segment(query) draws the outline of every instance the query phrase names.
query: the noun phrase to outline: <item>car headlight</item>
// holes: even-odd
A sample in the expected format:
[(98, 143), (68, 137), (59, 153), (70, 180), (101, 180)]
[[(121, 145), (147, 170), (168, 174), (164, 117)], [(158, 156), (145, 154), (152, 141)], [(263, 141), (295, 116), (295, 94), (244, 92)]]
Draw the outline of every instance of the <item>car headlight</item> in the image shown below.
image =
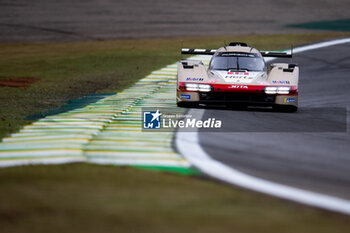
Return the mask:
[(208, 92), (212, 90), (212, 86), (211, 85), (203, 84), (199, 84), (199, 91), (206, 92)]
[(264, 90), (266, 94), (290, 94), (291, 88), (292, 87), (266, 87)]
[(212, 90), (212, 86), (207, 84), (199, 84), (189, 83), (185, 83), (185, 89), (188, 91), (193, 91), (210, 92)]
[(185, 89), (189, 91), (198, 91), (199, 89), (199, 88), (198, 84), (186, 83), (185, 84)]

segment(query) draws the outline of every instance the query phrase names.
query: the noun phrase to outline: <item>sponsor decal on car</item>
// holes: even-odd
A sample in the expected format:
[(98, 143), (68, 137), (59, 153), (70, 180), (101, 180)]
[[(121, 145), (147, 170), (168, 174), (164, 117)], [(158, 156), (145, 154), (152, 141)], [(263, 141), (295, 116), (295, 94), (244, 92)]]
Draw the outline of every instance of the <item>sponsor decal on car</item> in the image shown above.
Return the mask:
[(256, 75), (254, 73), (244, 72), (237, 72), (227, 71), (229, 72), (221, 73), (220, 72), (221, 77), (226, 81), (224, 82), (239, 83), (250, 83), (253, 81), (253, 77)]
[(281, 81), (275, 80), (271, 82), (274, 84), (290, 84), (290, 81)]
[(224, 79), (253, 79), (253, 77), (241, 76), (228, 75), (224, 77), (226, 78)]
[(243, 89), (248, 89), (248, 86), (244, 85), (232, 85), (227, 88)]
[(247, 72), (242, 73), (240, 72), (227, 72), (228, 75), (236, 74), (237, 75), (249, 75), (249, 73)]
[(244, 83), (250, 83), (252, 81), (253, 77), (241, 76), (228, 75), (224, 77), (224, 80), (227, 82)]
[(186, 99), (191, 99), (191, 95), (186, 95), (182, 94), (181, 97), (181, 98)]
[(202, 81), (205, 79), (201, 78), (192, 77), (188, 77), (187, 76), (186, 81)]
[(296, 98), (285, 98), (284, 101), (286, 103), (295, 103), (296, 102)]

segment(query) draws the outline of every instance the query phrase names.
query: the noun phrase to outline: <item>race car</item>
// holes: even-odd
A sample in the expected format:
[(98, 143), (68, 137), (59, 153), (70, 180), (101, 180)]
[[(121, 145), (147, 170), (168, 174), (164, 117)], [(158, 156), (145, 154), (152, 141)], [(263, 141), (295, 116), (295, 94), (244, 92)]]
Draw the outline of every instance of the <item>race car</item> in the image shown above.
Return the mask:
[(299, 69), (297, 64), (289, 63), (277, 63), (271, 64), (268, 68), (263, 57), (291, 58), (293, 53), (260, 51), (242, 42), (233, 42), (216, 50), (210, 49), (182, 49), (181, 54), (200, 55), (212, 55), (209, 65), (205, 65), (201, 60), (191, 59), (182, 60), (178, 62), (177, 75), (177, 105), (181, 107), (192, 107), (200, 105), (216, 105), (237, 106), (245, 105), (248, 106), (270, 106), (279, 111), (295, 112), (298, 108), (298, 89)]

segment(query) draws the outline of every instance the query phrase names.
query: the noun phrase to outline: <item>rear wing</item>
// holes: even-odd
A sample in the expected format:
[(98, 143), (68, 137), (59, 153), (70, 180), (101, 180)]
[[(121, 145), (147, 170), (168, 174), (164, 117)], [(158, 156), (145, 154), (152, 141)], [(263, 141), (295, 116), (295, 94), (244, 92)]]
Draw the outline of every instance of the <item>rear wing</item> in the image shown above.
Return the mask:
[(275, 52), (265, 51), (261, 51), (261, 55), (264, 57), (272, 57), (287, 58), (292, 58), (292, 53), (289, 54), (285, 52)]
[[(181, 50), (181, 54), (194, 55), (212, 55), (217, 51), (214, 49), (198, 49), (182, 48)], [(288, 58), (292, 58), (292, 53), (281, 52), (265, 51), (261, 51), (261, 55), (264, 57), (271, 57)]]
[(214, 49), (194, 49), (186, 48), (182, 48), (181, 50), (181, 54), (199, 55), (212, 55), (217, 51)]

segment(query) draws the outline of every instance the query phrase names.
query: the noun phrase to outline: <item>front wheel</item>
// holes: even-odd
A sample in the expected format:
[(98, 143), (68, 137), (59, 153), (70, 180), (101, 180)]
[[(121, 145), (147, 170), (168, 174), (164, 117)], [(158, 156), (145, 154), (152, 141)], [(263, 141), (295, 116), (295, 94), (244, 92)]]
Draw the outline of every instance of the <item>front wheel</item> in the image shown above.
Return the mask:
[(293, 105), (274, 105), (273, 107), (274, 111), (283, 112), (296, 112), (298, 109), (298, 107)]

